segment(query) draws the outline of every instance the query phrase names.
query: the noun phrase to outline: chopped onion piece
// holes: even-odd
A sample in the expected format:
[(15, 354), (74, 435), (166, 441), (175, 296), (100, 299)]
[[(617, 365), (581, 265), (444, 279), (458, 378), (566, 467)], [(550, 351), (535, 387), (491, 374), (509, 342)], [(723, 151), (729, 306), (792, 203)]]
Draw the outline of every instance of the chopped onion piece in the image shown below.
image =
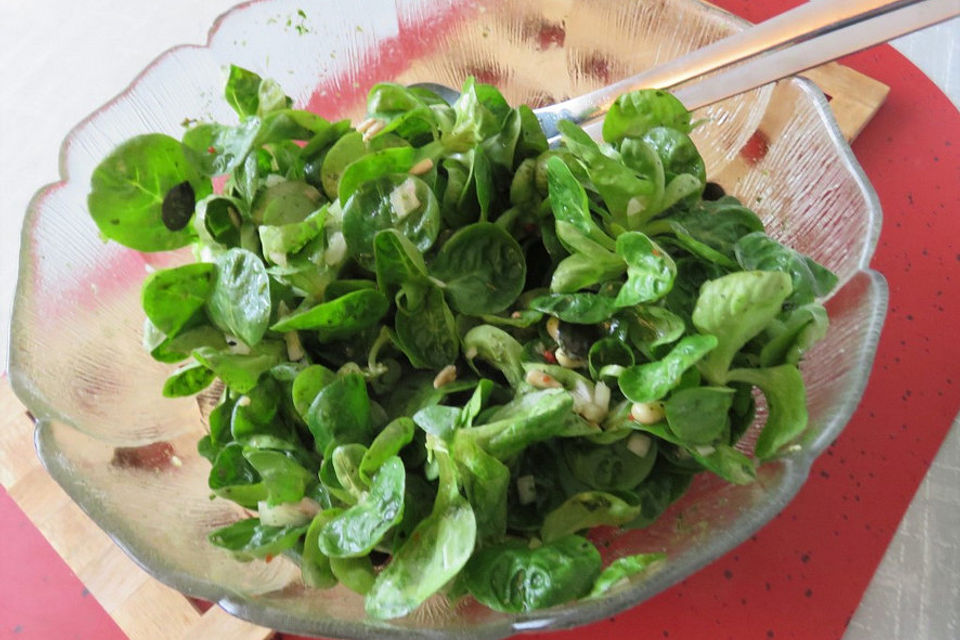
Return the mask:
[(393, 190), (390, 195), (390, 199), (391, 205), (395, 212), (397, 221), (401, 221), (422, 205), (416, 195), (416, 184), (412, 179), (408, 178)]
[(644, 434), (638, 433), (634, 433), (627, 439), (626, 448), (637, 456), (642, 458), (646, 456), (649, 452), (652, 442), (650, 437)]
[(525, 475), (517, 478), (516, 482), (519, 501), (521, 505), (525, 505), (530, 504), (536, 501), (536, 492), (535, 479), (533, 475)]

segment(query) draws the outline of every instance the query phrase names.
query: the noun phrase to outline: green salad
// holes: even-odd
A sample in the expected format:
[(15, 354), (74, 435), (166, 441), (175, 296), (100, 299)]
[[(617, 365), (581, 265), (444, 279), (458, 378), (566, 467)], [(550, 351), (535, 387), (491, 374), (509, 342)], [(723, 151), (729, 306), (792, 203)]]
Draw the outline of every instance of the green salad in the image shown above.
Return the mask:
[[(275, 82), (232, 66), (224, 95), (239, 117), (237, 124), (187, 122), (181, 140), (162, 134), (139, 135), (116, 148), (93, 172), (88, 210), (104, 236), (141, 252), (193, 247), (196, 262), (151, 273), (143, 284), (144, 342), (153, 359), (178, 365), (161, 389), (166, 397), (190, 396), (218, 383), (220, 398), (197, 449), (210, 462), (209, 489), (247, 509), (247, 518), (209, 533), (210, 542), (244, 560), (285, 555), (300, 564), (305, 585), (323, 589), (339, 584), (364, 595), (367, 614), (384, 619), (407, 615), (434, 594), (473, 598), (498, 611), (527, 611), (600, 595), (663, 558), (656, 550), (604, 564), (587, 534), (595, 526), (645, 528), (685, 492), (695, 474), (707, 472), (739, 485), (755, 481), (757, 465), (790, 447), (806, 427), (805, 391), (797, 361), (827, 329), (827, 313), (817, 301), (837, 284), (832, 272), (766, 235), (759, 216), (706, 180), (703, 160), (691, 141), (691, 114), (666, 91), (644, 90), (622, 95), (606, 116), (599, 142), (572, 123), (560, 122), (562, 142), (552, 149), (528, 106), (510, 107), (496, 88), (468, 79), (454, 105), (423, 89), (384, 83), (371, 88), (364, 122), (332, 121), (296, 108)], [(738, 443), (754, 422), (756, 390), (765, 397), (769, 415), (748, 447)]]

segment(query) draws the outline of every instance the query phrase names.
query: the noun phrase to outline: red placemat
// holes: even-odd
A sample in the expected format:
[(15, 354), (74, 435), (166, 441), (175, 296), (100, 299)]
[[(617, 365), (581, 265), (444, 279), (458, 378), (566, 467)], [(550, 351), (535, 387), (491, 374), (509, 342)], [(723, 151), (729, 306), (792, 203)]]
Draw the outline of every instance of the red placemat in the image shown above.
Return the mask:
[[(527, 640), (602, 638), (744, 639), (791, 638), (818, 640), (841, 637), (897, 525), (960, 406), (960, 344), (950, 335), (952, 318), (960, 317), (960, 302), (955, 295), (960, 270), (960, 114), (927, 78), (890, 47), (881, 47), (842, 61), (892, 87), (888, 101), (854, 144), (854, 150), (877, 191), (884, 211), (884, 227), (873, 266), (885, 274), (890, 286), (890, 311), (864, 401), (841, 437), (815, 465), (809, 482), (787, 509), (749, 541), (674, 588), (616, 618), (572, 631), (524, 636)], [(0, 495), (0, 531), (4, 576), (1, 603), (3, 613), (2, 639), (123, 638), (122, 634), (92, 598), (85, 598), (77, 580), (10, 500)], [(728, 0), (717, 3), (756, 22), (798, 3), (770, 0), (764, 3)]]
[(862, 404), (841, 436), (814, 465), (809, 481), (789, 506), (749, 541), (682, 583), (616, 618), (573, 631), (525, 636), (527, 640), (602, 638), (741, 639), (778, 638), (823, 640), (841, 637), (915, 492), (960, 407), (960, 343), (954, 334), (960, 314), (960, 173), (960, 113), (924, 75), (891, 47), (884, 46), (841, 61), (891, 87), (888, 100), (852, 147), (878, 193), (884, 211), (883, 230), (872, 266), (886, 275), (890, 289), (890, 305), (873, 372)]

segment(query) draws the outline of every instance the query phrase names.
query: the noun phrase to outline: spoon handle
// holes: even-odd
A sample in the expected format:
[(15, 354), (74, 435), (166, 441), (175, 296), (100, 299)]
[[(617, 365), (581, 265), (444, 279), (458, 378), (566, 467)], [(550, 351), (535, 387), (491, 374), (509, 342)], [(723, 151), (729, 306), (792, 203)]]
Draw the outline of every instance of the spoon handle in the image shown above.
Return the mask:
[(960, 15), (960, 0), (926, 0), (915, 5), (898, 9), (820, 36), (814, 39), (768, 53), (698, 81), (688, 83), (673, 90), (674, 95), (682, 101), (687, 108), (693, 110), (825, 63), (866, 48), (942, 21)]
[[(702, 106), (831, 60), (953, 16), (960, 14), (960, 0), (813, 0), (780, 15), (669, 62), (584, 95), (535, 110), (549, 138), (557, 134), (556, 123), (560, 118), (583, 122), (604, 114), (619, 94), (641, 88), (670, 88), (745, 60), (750, 60), (728, 72), (717, 73), (698, 83), (708, 85), (704, 90), (684, 87), (677, 94), (690, 109)], [(722, 83), (736, 80), (735, 88), (728, 91)]]

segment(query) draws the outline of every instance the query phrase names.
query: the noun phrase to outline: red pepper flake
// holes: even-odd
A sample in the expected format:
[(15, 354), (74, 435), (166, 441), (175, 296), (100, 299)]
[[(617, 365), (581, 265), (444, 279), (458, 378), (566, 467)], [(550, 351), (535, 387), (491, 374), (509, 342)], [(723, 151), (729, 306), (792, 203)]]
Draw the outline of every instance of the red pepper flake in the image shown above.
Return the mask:
[(531, 233), (537, 229), (537, 225), (535, 223), (529, 222), (525, 224), (524, 225), (524, 231)]
[(275, 557), (274, 554), (267, 554), (264, 558), (264, 559), (266, 563), (270, 563), (274, 558)]
[(216, 151), (215, 147), (211, 145), (211, 146), (208, 147), (207, 152), (210, 154), (215, 154), (216, 152)]
[(544, 358), (548, 363), (552, 364), (556, 364), (557, 360), (554, 352), (548, 349), (544, 349), (542, 354)]

